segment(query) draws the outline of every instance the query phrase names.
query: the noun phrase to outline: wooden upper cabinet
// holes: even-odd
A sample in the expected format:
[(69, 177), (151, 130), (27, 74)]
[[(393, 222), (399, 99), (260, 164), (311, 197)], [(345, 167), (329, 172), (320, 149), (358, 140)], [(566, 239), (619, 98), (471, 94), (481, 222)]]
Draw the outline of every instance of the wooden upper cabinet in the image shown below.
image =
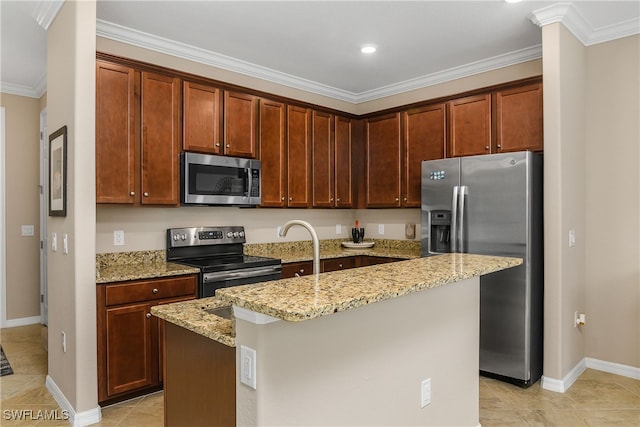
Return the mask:
[(142, 193), (141, 204), (170, 205), (177, 205), (179, 200), (179, 153), (181, 144), (180, 137), (181, 133), (180, 92), (179, 79), (159, 74), (142, 72), (141, 116), (142, 124), (141, 185)]
[(448, 157), (454, 157), (483, 154), (489, 154), (491, 151), (491, 94), (486, 94), (458, 99), (449, 102), (449, 146)]
[(286, 111), (285, 104), (264, 99), (259, 101), (259, 137), (262, 180), (261, 179), (262, 195), (262, 207), (286, 207), (286, 141), (285, 137), (286, 127)]
[(241, 93), (224, 91), (224, 154), (231, 156), (236, 156), (248, 158), (257, 158), (257, 153), (256, 147), (257, 135), (258, 113), (258, 97), (251, 95)]
[(520, 151), (524, 150), (541, 151), (543, 147), (543, 113), (542, 84), (534, 84), (507, 90), (496, 92), (496, 106), (495, 110), (496, 124), (496, 152)]
[(396, 113), (366, 120), (365, 127), (366, 154), (367, 158), (366, 167), (366, 207), (400, 207), (401, 165), (401, 151), (400, 113)]
[(402, 207), (421, 207), (421, 163), (425, 160), (443, 159), (445, 155), (446, 127), (446, 104), (438, 104), (410, 110), (402, 113), (404, 138), (402, 189)]
[(183, 150), (189, 151), (213, 154), (222, 154), (222, 119), (223, 115), (222, 106), (222, 90), (216, 87), (183, 81)]
[(334, 124), (333, 115), (317, 111), (313, 111), (312, 116), (312, 155), (313, 173), (312, 180), (313, 202), (313, 207), (333, 207), (335, 202), (334, 193), (335, 173), (334, 152), (335, 148), (334, 137)]
[(289, 105), (287, 108), (287, 193), (288, 191), (287, 204), (288, 207), (310, 207), (311, 201), (311, 110), (304, 108)]
[(139, 145), (139, 133), (136, 126), (136, 118), (139, 111), (139, 100), (137, 92), (139, 88), (139, 74), (132, 68), (101, 61), (97, 61), (96, 70), (96, 203), (121, 203), (132, 204), (136, 202), (137, 180), (137, 149)]
[(335, 116), (335, 137), (334, 160), (335, 183), (334, 188), (335, 206), (339, 208), (351, 208), (353, 205), (353, 176), (352, 155), (353, 133), (353, 124), (352, 120), (339, 116)]

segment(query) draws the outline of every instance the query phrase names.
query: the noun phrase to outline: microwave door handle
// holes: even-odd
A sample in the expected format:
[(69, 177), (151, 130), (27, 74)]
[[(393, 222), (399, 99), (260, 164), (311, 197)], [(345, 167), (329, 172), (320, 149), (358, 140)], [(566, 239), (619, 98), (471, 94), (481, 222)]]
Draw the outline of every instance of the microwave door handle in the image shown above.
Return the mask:
[(250, 191), (252, 187), (252, 175), (249, 168), (245, 168), (244, 170), (245, 180), (245, 197), (249, 197), (250, 195)]

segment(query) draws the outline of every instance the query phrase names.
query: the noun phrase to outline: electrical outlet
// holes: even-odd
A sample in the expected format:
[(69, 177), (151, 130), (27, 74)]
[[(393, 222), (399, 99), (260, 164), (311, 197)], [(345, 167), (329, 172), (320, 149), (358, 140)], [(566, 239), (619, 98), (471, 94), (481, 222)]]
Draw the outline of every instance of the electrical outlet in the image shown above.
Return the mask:
[(574, 327), (578, 328), (576, 327), (584, 326), (586, 321), (586, 315), (583, 313), (578, 312), (580, 311), (575, 311), (574, 314)]
[(124, 231), (122, 230), (114, 230), (114, 246), (121, 246), (125, 244), (125, 240)]
[(32, 225), (22, 225), (21, 228), (21, 235), (24, 236), (33, 236), (34, 234), (34, 226)]
[(431, 403), (431, 380), (432, 379), (428, 378), (421, 382), (421, 408), (425, 407)]
[(241, 370), (240, 375), (241, 383), (245, 384), (254, 389), (256, 389), (256, 351), (248, 347), (241, 345), (241, 352), (240, 356)]
[(52, 234), (51, 232), (51, 248), (53, 252), (57, 251), (57, 233), (53, 232)]
[(61, 341), (63, 353), (65, 353), (67, 352), (67, 348), (66, 335), (64, 331), (61, 331)]
[(574, 247), (576, 244), (576, 240), (575, 231), (574, 229), (570, 229), (568, 235), (569, 233), (569, 242), (568, 240), (569, 247)]
[(69, 252), (68, 237), (67, 233), (63, 234), (63, 252), (64, 254), (68, 254)]
[(342, 229), (341, 224), (336, 224), (336, 234), (338, 235), (342, 234)]
[(384, 235), (384, 232), (385, 228), (384, 224), (379, 224), (378, 227), (378, 234), (383, 235)]

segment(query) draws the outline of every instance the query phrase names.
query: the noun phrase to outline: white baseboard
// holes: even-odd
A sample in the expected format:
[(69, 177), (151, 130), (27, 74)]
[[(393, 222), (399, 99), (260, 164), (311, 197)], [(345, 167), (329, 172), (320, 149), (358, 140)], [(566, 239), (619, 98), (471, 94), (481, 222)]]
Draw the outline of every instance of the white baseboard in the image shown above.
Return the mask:
[(39, 315), (37, 316), (27, 317), (23, 318), (11, 319), (7, 319), (4, 325), (2, 325), (3, 328), (7, 328), (21, 326), (36, 324), (41, 323), (41, 316)]
[(541, 383), (544, 389), (562, 393), (566, 392), (587, 368), (593, 369), (614, 374), (640, 380), (640, 368), (600, 360), (591, 358), (584, 358), (561, 380), (554, 379), (543, 376)]
[(51, 377), (47, 374), (46, 381), (46, 387), (60, 406), (62, 410), (68, 414), (70, 424), (74, 427), (82, 427), (97, 423), (101, 421), (101, 409), (98, 405), (96, 408), (78, 413), (75, 410)]
[(616, 363), (612, 362), (609, 362), (591, 358), (585, 358), (587, 368), (593, 369), (618, 375), (628, 377), (634, 379), (640, 380), (640, 368)]

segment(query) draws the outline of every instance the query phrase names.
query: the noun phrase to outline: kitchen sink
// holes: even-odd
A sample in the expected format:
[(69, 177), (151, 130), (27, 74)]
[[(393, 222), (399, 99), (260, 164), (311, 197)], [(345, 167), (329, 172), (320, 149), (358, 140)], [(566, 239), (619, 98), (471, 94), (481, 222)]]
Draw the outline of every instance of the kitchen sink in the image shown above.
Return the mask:
[(232, 310), (232, 306), (221, 306), (223, 307), (218, 307), (214, 308), (204, 309), (204, 311), (210, 314), (226, 319), (231, 320), (233, 316)]

